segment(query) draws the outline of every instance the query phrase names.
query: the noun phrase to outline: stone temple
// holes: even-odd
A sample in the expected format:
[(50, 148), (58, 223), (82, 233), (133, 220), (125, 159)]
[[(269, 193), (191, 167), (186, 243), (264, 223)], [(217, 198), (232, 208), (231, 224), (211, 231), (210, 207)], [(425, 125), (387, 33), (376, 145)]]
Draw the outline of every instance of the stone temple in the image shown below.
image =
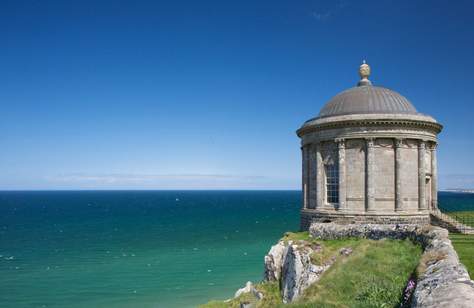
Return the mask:
[(303, 199), (301, 213), (301, 229), (307, 230), (311, 222), (362, 223), (411, 223), (422, 224), (430, 222), (430, 211), (437, 209), (437, 162), (436, 157), (437, 135), (443, 128), (433, 117), (418, 112), (406, 98), (393, 90), (372, 85), (368, 78), (370, 74), (370, 67), (364, 62), (360, 67), (359, 72), (361, 79), (356, 86), (339, 93), (326, 103), (317, 116), (305, 122), (296, 132), (301, 139), (302, 159), (302, 185)]

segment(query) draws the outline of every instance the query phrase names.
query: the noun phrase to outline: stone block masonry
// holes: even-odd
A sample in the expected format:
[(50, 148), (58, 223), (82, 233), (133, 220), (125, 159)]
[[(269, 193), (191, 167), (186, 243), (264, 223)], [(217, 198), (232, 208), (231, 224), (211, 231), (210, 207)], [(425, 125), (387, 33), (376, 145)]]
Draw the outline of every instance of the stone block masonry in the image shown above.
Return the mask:
[(328, 212), (324, 213), (307, 210), (301, 210), (300, 223), (300, 231), (307, 231), (312, 223), (324, 223), (333, 222), (341, 224), (354, 224), (358, 223), (365, 224), (417, 224), (421, 225), (430, 224), (430, 218), (428, 213), (412, 214), (397, 213), (389, 214), (344, 213), (334, 213)]
[[(347, 222), (350, 215), (355, 213), (369, 216), (364, 222), (381, 223), (418, 223), (419, 215), (424, 215), (423, 222), (429, 220), (429, 210), (437, 210), (437, 161), (436, 157), (437, 137), (443, 127), (434, 118), (418, 112), (411, 102), (395, 91), (373, 85), (368, 79), (362, 79), (356, 86), (341, 92), (328, 101), (321, 110), (318, 116), (307, 121), (297, 130), (297, 135), (301, 138), (303, 179), (302, 183), (303, 197), (301, 220), (302, 229), (307, 229), (311, 220), (307, 217), (311, 212), (314, 221)], [(359, 70), (364, 71), (370, 66), (362, 64)], [(393, 215), (394, 219), (386, 219), (384, 215)], [(413, 219), (404, 219), (411, 215)]]

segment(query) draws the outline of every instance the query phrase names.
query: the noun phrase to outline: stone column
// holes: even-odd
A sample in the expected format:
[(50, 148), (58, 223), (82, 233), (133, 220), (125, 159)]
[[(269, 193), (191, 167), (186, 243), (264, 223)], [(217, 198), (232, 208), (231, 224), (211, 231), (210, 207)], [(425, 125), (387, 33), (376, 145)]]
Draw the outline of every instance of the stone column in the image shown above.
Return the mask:
[(336, 141), (338, 145), (338, 152), (339, 174), (339, 203), (338, 210), (345, 210), (346, 208), (346, 175), (345, 152), (345, 143), (344, 139), (337, 139)]
[(303, 209), (307, 209), (308, 207), (308, 180), (307, 182), (308, 176), (307, 177), (308, 169), (308, 147), (309, 146), (305, 145), (301, 148), (302, 150), (302, 193), (303, 205)]
[(418, 171), (419, 205), (419, 210), (427, 210), (425, 194), (426, 193), (425, 184), (426, 179), (425, 158), (425, 142), (421, 140), (420, 139), (418, 146)]
[(432, 195), (431, 197), (432, 203), (431, 207), (433, 211), (434, 210), (438, 208), (437, 191), (437, 156), (436, 152), (437, 153), (436, 149), (437, 145), (436, 143), (433, 143), (432, 147), (430, 148), (431, 152), (431, 171), (432, 175), (431, 176), (431, 189)]
[(375, 210), (375, 173), (374, 175), (375, 164), (374, 157), (375, 159), (374, 146), (374, 139), (369, 137), (366, 141), (366, 211), (371, 211)]
[(321, 151), (321, 143), (316, 144), (316, 163), (317, 167), (316, 178), (316, 188), (317, 186), (316, 195), (316, 208), (320, 208), (324, 206), (323, 182), (323, 167)]
[(401, 168), (402, 160), (401, 153), (401, 149), (403, 145), (403, 140), (401, 139), (395, 139), (395, 182), (396, 180), (395, 187), (395, 211), (403, 211), (402, 186)]
[(309, 192), (309, 208), (313, 209), (316, 208), (316, 203), (317, 195), (316, 197), (317, 187), (317, 167), (318, 169), (317, 162), (316, 145), (312, 143), (309, 147), (309, 178), (308, 182)]

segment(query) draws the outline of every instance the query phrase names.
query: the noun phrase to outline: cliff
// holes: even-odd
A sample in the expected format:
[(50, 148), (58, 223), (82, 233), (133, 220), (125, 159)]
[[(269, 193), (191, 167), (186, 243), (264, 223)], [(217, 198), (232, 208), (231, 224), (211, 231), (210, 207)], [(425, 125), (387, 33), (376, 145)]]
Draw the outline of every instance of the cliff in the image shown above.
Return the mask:
[(312, 225), (309, 233), (287, 233), (285, 237), (272, 247), (264, 259), (264, 278), (262, 283), (254, 285), (249, 282), (244, 288), (237, 291), (234, 298), (224, 302), (213, 302), (203, 307), (273, 307), (282, 305), (296, 307), (310, 304), (314, 306), (331, 304), (350, 306), (425, 307), (471, 307), (474, 300), (474, 285), (452, 246), (445, 229), (429, 226), (422, 227), (414, 225), (340, 225), (329, 223)]

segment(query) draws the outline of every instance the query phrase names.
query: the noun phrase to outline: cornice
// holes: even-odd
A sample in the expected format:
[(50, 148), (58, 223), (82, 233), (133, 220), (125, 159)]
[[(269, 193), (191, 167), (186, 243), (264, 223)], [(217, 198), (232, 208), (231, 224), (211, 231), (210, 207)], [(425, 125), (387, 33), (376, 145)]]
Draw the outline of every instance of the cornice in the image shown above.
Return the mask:
[(396, 127), (406, 127), (429, 130), (437, 134), (442, 130), (443, 126), (437, 122), (425, 121), (421, 120), (399, 119), (349, 119), (347, 120), (321, 123), (319, 124), (305, 124), (304, 126), (297, 130), (296, 134), (300, 137), (308, 133), (318, 131), (331, 129), (366, 126), (373, 127), (381, 127), (385, 126)]

